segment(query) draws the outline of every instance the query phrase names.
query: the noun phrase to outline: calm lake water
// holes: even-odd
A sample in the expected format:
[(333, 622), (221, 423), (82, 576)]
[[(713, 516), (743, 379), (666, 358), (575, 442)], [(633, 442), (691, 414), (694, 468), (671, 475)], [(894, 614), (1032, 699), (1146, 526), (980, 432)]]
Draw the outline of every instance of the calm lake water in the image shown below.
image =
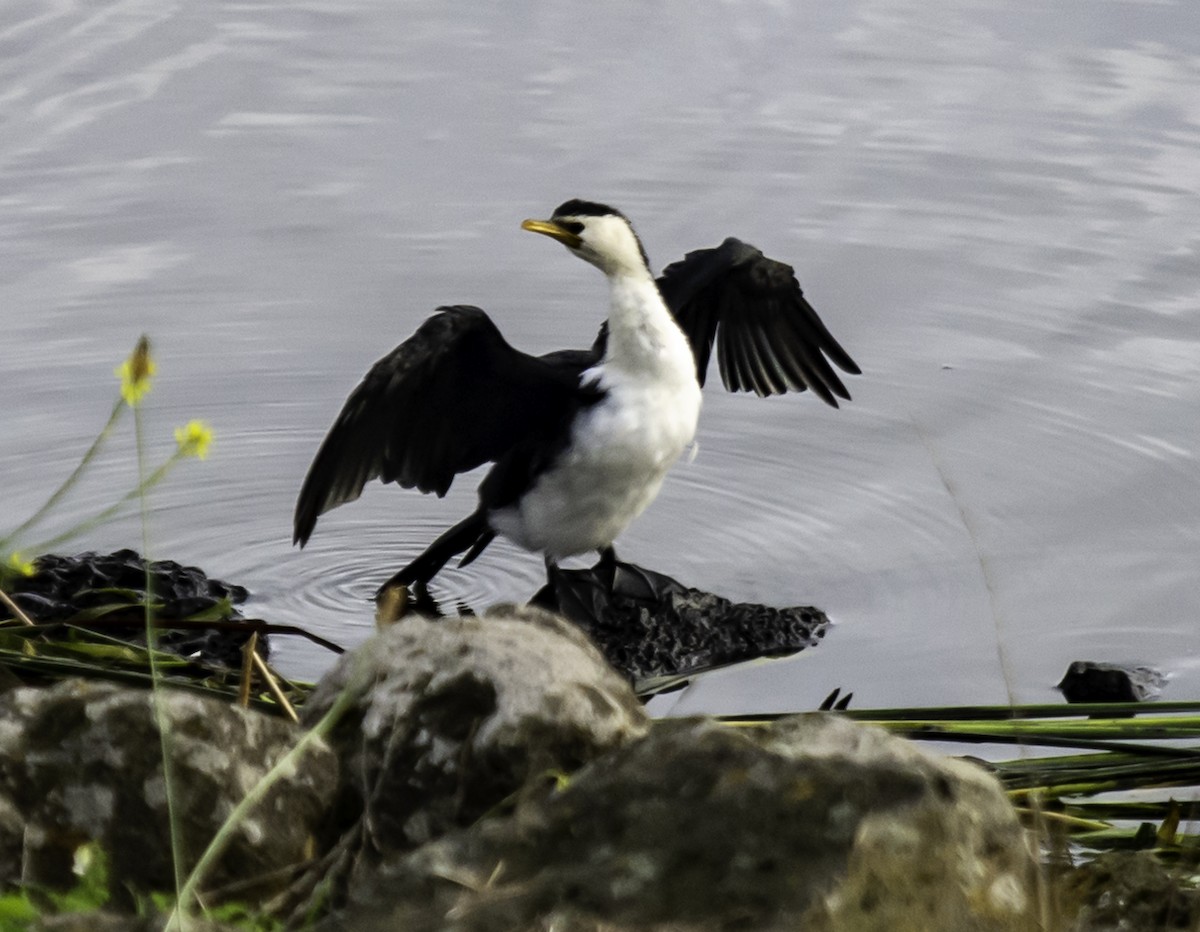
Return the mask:
[[(809, 395), (760, 400), (707, 387), (696, 460), (678, 466), (654, 506), (616, 543), (621, 556), (737, 599), (822, 606), (839, 623), (816, 651), (707, 676), (663, 711), (809, 709), (836, 685), (855, 692), (858, 706), (1055, 700), (1051, 688), (1072, 659), (1138, 660), (1171, 672), (1166, 698), (1200, 697), (1200, 6), (1192, 2), (917, 0), (685, 3), (226, 2), (7, 0), (0, 11), (0, 531), (24, 518), (69, 471), (107, 415), (117, 387), (111, 372), (143, 330), (153, 337), (160, 373), (144, 407), (153, 463), (173, 449), (172, 428), (193, 417), (209, 420), (217, 435), (209, 461), (185, 463), (152, 497), (150, 549), (251, 589), (251, 615), (305, 626), (348, 645), (369, 635), (374, 587), (474, 504), (473, 476), (442, 500), (376, 485), (358, 502), (326, 515), (303, 553), (290, 547), (293, 499), (319, 441), (359, 376), (441, 303), (480, 303), (516, 345), (535, 352), (590, 343), (607, 303), (601, 277), (519, 223), (574, 195), (616, 204), (634, 220), (656, 267), (733, 233), (794, 264), (807, 295), (865, 372), (849, 384), (855, 401), (834, 412)], [(438, 577), (440, 594), (476, 605), (528, 597), (542, 580), (541, 560), (500, 542), (473, 566)], [(128, 423), (46, 534), (105, 505), (136, 479)], [(141, 548), (140, 525), (131, 518), (89, 533), (75, 549)], [(330, 658), (300, 642), (279, 640), (276, 659), (291, 674), (317, 676)]]

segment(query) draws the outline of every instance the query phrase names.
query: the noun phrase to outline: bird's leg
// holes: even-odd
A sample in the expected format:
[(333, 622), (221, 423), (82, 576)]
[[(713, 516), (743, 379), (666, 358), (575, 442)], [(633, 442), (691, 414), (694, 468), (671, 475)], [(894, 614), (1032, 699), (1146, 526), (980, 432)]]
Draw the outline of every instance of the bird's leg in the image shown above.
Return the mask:
[(598, 550), (600, 559), (593, 570), (596, 576), (604, 581), (611, 594), (616, 580), (617, 558), (614, 548), (611, 544)]
[(388, 590), (405, 589), (409, 588), (409, 581), (406, 576), (405, 570), (401, 570), (396, 573), (376, 589), (373, 599), (378, 603)]
[(546, 571), (548, 585), (553, 588), (555, 584), (555, 577), (558, 571), (557, 561), (548, 554), (544, 556), (544, 563)]
[(377, 622), (382, 618), (389, 622), (397, 620), (409, 611), (432, 617), (441, 617), (443, 614), (429, 589), (427, 580), (421, 579), (408, 583), (400, 581), (404, 572), (396, 574), (379, 587), (373, 598), (377, 606)]

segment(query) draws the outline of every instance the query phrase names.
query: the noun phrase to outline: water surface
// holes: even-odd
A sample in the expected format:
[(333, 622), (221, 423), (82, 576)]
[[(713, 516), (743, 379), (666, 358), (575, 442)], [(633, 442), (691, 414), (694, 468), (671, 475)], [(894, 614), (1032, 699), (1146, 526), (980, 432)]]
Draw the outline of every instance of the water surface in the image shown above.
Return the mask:
[[(372, 630), (367, 599), (375, 586), (473, 505), (473, 476), (441, 500), (379, 487), (323, 519), (306, 551), (289, 547), (293, 499), (318, 442), (360, 374), (441, 303), (481, 303), (515, 344), (535, 352), (589, 343), (605, 307), (597, 273), (517, 225), (574, 195), (614, 203), (633, 218), (657, 266), (733, 233), (794, 264), (808, 296), (865, 372), (840, 412), (804, 395), (762, 401), (707, 387), (697, 459), (676, 469), (654, 506), (617, 542), (620, 555), (737, 599), (823, 606), (839, 624), (817, 651), (709, 676), (675, 702), (677, 711), (811, 708), (835, 685), (854, 690), (860, 705), (1053, 700), (1052, 685), (1073, 659), (1140, 660), (1172, 671), (1169, 698), (1200, 694), (1195, 630), (1200, 602), (1200, 484), (1196, 462), (1200, 399), (1200, 7), (1180, 3), (861, 0), (814, 2), (479, 4), (367, 0), (305, 3), (19, 0), (0, 11), (0, 424), (5, 527), (35, 508), (85, 448), (112, 405), (112, 369), (143, 330), (155, 339), (160, 375), (145, 408), (154, 460), (171, 450), (173, 426), (203, 416), (218, 432), (210, 461), (186, 464), (153, 498), (151, 549), (252, 589), (251, 613), (355, 644)], [(438, 577), (449, 602), (526, 598), (541, 581), (541, 560), (499, 543), (473, 566)], [(59, 514), (58, 527), (89, 513), (132, 483), (136, 464), (122, 439)], [(301, 643), (282, 643), (279, 663), (295, 675), (316, 676), (329, 659)], [(138, 545), (141, 531), (132, 518), (88, 534), (80, 549)]]

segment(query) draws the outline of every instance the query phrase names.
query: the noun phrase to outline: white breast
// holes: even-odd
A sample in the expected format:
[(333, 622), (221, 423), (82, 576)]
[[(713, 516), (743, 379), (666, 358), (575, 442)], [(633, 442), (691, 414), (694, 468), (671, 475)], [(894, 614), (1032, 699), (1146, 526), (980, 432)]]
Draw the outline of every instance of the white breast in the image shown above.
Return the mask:
[(700, 406), (700, 389), (693, 378), (668, 385), (650, 379), (629, 377), (625, 372), (601, 372), (601, 383), (608, 391), (606, 398), (582, 414), (573, 427), (570, 446), (551, 470), (545, 472), (516, 505), (490, 513), (491, 526), (527, 549), (544, 551), (556, 559), (606, 547), (649, 505), (658, 493), (665, 475), (694, 437)]

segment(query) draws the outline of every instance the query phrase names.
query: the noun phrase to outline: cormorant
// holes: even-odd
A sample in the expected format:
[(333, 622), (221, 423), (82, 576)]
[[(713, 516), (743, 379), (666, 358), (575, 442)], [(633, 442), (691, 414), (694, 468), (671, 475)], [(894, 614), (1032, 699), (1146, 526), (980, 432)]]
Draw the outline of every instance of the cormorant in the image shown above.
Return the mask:
[(553, 238), (604, 273), (611, 289), (609, 316), (592, 348), (531, 356), (510, 346), (483, 310), (470, 306), (443, 306), (398, 347), (374, 364), (348, 399), (318, 451), (300, 491), (294, 517), (294, 543), (306, 544), (320, 514), (357, 497), (372, 478), (444, 496), (456, 475), (486, 463), (494, 464), (478, 488), (478, 508), (443, 534), (385, 584), (426, 585), (450, 558), (465, 551), (461, 566), (473, 561), (499, 533), (552, 561), (593, 550), (613, 561), (612, 542), (655, 497), (668, 470), (694, 438), (708, 362), (715, 341), (721, 378), (728, 389), (766, 395), (810, 389), (831, 406), (850, 396), (829, 361), (852, 375), (861, 372), (803, 296), (792, 268), (731, 237), (715, 248), (692, 251), (654, 279), (644, 249), (625, 215), (605, 205), (573, 198), (558, 207), (549, 220), (525, 220), (521, 227)]

